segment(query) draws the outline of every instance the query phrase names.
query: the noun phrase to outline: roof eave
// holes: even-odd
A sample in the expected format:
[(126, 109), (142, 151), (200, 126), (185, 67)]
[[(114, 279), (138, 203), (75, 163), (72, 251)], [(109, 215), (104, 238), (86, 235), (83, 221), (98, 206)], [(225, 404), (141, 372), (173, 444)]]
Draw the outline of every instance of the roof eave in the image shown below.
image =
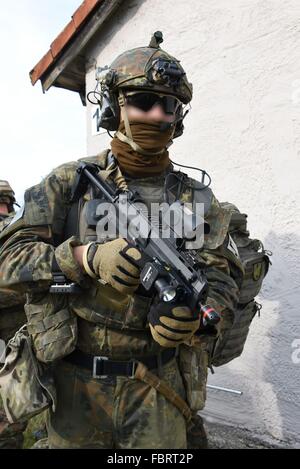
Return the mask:
[[(51, 48), (45, 55), (37, 65), (30, 73), (31, 81), (33, 85), (40, 79), (44, 93), (52, 86), (56, 86), (81, 93), (82, 94), (85, 87), (85, 69), (83, 64), (81, 70), (77, 70), (76, 79), (72, 85), (70, 81), (71, 72), (66, 73), (67, 68), (70, 68), (75, 62), (84, 48), (96, 33), (109, 18), (123, 0), (105, 0), (100, 3), (94, 9), (88, 20), (84, 22), (83, 26), (74, 33), (69, 32), (69, 38), (59, 53), (58, 41), (60, 36), (52, 43)], [(52, 56), (56, 50), (56, 57)], [(67, 75), (69, 76), (69, 84), (68, 82)], [(67, 26), (61, 34), (66, 30)]]

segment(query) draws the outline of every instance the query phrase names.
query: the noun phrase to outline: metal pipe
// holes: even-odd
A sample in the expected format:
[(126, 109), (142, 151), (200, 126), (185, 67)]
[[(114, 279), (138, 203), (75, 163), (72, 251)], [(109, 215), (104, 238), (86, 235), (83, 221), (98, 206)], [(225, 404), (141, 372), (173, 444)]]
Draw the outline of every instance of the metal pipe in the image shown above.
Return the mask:
[(230, 393), (240, 395), (244, 394), (243, 393), (242, 391), (235, 390), (223, 387), (216, 386), (212, 385), (207, 385), (207, 389), (208, 388), (221, 391)]

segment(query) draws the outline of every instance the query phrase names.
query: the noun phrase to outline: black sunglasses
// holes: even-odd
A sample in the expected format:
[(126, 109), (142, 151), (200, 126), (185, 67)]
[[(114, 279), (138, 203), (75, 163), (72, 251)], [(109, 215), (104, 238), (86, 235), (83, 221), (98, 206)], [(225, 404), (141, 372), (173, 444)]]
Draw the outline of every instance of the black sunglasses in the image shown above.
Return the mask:
[(181, 103), (176, 97), (165, 95), (160, 95), (155, 93), (142, 92), (126, 95), (126, 100), (129, 105), (136, 107), (141, 110), (145, 112), (149, 111), (157, 103), (161, 105), (163, 109), (166, 114), (173, 114)]

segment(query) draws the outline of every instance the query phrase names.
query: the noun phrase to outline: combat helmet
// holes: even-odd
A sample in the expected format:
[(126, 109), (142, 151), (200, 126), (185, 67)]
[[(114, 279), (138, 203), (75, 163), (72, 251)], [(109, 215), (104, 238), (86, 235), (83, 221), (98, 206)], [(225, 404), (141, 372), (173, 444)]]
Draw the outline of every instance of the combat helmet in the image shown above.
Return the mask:
[(1, 204), (5, 204), (8, 206), (8, 210), (10, 213), (13, 209), (13, 205), (16, 201), (15, 198), (15, 194), (7, 180), (0, 180), (0, 202)]
[(110, 67), (98, 68), (96, 74), (96, 79), (98, 84), (98, 88), (95, 95), (100, 106), (100, 115), (98, 125), (103, 128), (109, 131), (114, 131), (118, 129), (120, 121), (120, 108), (124, 103), (124, 92), (133, 91), (145, 91), (174, 96), (179, 100), (181, 104), (177, 111), (176, 120), (173, 138), (182, 134), (183, 128), (182, 120), (183, 116), (183, 106), (189, 103), (192, 98), (192, 84), (188, 82), (185, 71), (178, 60), (160, 48), (160, 45), (163, 41), (163, 34), (158, 30), (153, 36), (148, 47), (140, 47), (126, 51), (117, 57), (112, 63)]

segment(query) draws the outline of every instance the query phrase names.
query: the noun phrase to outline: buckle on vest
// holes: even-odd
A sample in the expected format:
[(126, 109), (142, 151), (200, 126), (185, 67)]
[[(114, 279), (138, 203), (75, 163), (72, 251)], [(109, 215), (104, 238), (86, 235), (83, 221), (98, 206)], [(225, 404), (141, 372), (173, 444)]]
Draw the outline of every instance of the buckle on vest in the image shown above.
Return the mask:
[(108, 361), (108, 357), (100, 356), (95, 356), (93, 359), (93, 378), (98, 379), (104, 379), (108, 377), (108, 375), (101, 374), (97, 374), (97, 365), (102, 362), (104, 361)]

